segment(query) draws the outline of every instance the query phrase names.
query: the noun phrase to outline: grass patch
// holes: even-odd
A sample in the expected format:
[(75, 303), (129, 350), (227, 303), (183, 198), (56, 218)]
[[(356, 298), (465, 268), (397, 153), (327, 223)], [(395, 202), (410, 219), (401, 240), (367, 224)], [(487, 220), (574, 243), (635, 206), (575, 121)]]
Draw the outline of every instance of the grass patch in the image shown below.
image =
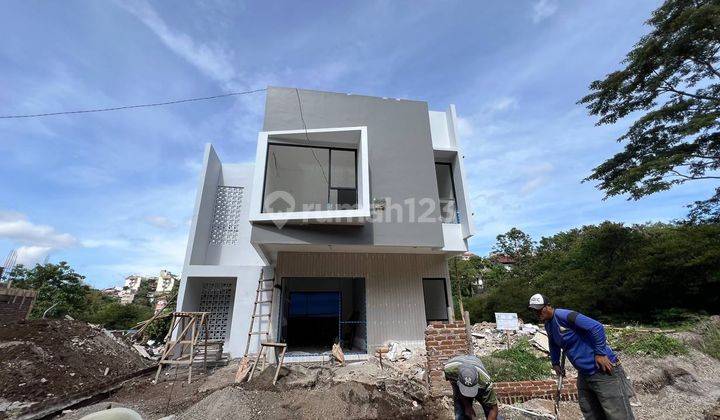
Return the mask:
[(705, 321), (698, 326), (703, 339), (700, 349), (703, 352), (716, 359), (720, 360), (720, 324), (709, 321)]
[(627, 354), (638, 355), (646, 355), (658, 358), (673, 355), (683, 355), (688, 353), (688, 348), (683, 342), (677, 339), (661, 333), (643, 332), (631, 329), (615, 331), (610, 338), (614, 348)]
[(552, 370), (548, 357), (537, 357), (533, 352), (531, 346), (527, 340), (523, 339), (518, 342), (508, 350), (501, 350), (493, 352), (490, 356), (480, 357), (494, 382), (500, 382), (513, 381), (538, 380), (547, 378)]

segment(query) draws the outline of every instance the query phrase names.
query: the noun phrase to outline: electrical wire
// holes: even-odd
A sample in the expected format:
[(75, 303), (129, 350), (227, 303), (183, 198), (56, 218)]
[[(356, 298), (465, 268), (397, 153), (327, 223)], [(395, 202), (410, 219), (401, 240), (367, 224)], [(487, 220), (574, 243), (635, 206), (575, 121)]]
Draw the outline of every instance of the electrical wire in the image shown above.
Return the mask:
[[(304, 128), (306, 140), (309, 145), (311, 142), (309, 138), (308, 131), (306, 123), (304, 119), (303, 110), (298, 88), (295, 88), (299, 106), (300, 117)], [(314, 149), (311, 148), (311, 151), (315, 159), (318, 164), (325, 182), (328, 183), (329, 188), (330, 186), (329, 181), (326, 175), (322, 165)]]
[(10, 119), (31, 118), (75, 114), (93, 113), (141, 108), (162, 106), (183, 103), (216, 99), (249, 94), (265, 91), (267, 89), (263, 88), (264, 89), (258, 89), (239, 92), (232, 92), (218, 95), (203, 97), (190, 98), (170, 101), (122, 106), (81, 110), (67, 111), (63, 111), (47, 113), (30, 114), (10, 115), (0, 115), (0, 119)]

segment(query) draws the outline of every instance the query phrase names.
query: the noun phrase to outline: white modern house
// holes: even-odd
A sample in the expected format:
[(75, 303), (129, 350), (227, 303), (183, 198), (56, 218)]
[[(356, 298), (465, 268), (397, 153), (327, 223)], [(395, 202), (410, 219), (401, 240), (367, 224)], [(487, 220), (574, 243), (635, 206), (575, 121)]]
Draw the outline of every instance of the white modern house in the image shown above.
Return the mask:
[[(209, 338), (222, 340), (233, 357), (243, 356), (259, 276), (271, 280), (262, 295), (261, 331), (269, 331), (268, 340), (288, 343), (288, 361), (326, 352), (338, 341), (347, 355), (363, 357), (388, 341), (398, 341), (409, 347), (424, 347), (424, 331), (428, 321), (453, 319), (447, 258), (467, 252), (467, 240), (473, 233), (461, 152), (458, 147), (456, 114), (453, 105), (446, 111), (429, 111), (426, 102), (283, 88), (268, 87), (263, 128), (259, 131), (255, 161), (251, 164), (222, 164), (211, 145), (207, 144), (178, 298), (179, 311), (211, 311)], [(253, 335), (253, 348), (262, 335)]]

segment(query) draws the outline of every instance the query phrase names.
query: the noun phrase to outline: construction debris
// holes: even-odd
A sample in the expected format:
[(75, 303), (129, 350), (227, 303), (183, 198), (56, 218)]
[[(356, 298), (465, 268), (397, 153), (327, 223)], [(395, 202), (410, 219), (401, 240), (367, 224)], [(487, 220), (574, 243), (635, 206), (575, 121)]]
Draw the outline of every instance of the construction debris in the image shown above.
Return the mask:
[(531, 344), (545, 353), (549, 353), (549, 340), (547, 334), (544, 332), (538, 331), (540, 332), (535, 333), (533, 337), (530, 341)]
[(387, 347), (389, 348), (387, 355), (387, 359), (393, 362), (400, 360), (409, 360), (412, 356), (412, 350), (405, 347), (401, 347), (400, 343), (396, 342), (390, 342)]
[(335, 342), (332, 347), (331, 353), (333, 357), (340, 365), (344, 365), (345, 363), (345, 359), (344, 354), (340, 345), (336, 343)]
[(486, 356), (498, 350), (504, 350), (514, 345), (519, 339), (523, 338), (528, 339), (538, 351), (537, 356), (544, 355), (549, 352), (549, 344), (545, 331), (533, 324), (523, 324), (521, 321), (520, 328), (516, 331), (501, 331), (496, 329), (496, 324), (489, 322), (483, 322), (472, 325), (471, 332), (475, 354), (476, 356)]

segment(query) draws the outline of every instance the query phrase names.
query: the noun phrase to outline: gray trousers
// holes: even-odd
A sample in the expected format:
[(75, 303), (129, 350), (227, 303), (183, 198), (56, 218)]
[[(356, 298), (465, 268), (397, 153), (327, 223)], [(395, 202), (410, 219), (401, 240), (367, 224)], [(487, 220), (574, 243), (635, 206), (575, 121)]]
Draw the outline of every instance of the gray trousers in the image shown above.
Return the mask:
[(578, 374), (577, 384), (579, 404), (583, 415), (586, 420), (635, 420), (629, 400), (633, 393), (631, 385), (622, 367), (618, 365), (613, 370), (612, 374), (598, 372), (592, 375)]

